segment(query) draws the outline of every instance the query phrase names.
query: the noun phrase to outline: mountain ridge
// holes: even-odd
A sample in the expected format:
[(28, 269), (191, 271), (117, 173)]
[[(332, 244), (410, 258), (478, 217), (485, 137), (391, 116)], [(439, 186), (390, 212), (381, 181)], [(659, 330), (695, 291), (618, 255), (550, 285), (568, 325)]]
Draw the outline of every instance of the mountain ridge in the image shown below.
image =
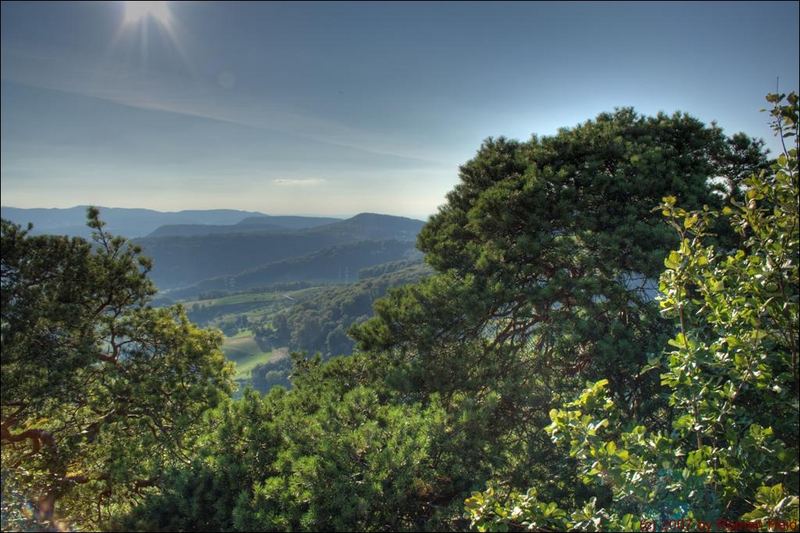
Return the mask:
[(403, 263), (406, 267), (413, 261), (421, 261), (422, 255), (414, 246), (413, 242), (394, 240), (362, 241), (338, 245), (321, 249), (305, 255), (292, 257), (245, 270), (231, 276), (220, 276), (203, 280), (189, 287), (167, 292), (170, 298), (189, 298), (204, 292), (218, 290), (248, 290), (273, 284), (297, 281), (311, 281), (317, 283), (342, 283), (362, 281), (359, 274), (362, 269), (384, 265), (388, 263)]
[(186, 288), (211, 278), (230, 276), (272, 263), (310, 254), (323, 249), (363, 241), (384, 241), (391, 240), (414, 242), (425, 222), (409, 218), (372, 214), (360, 214), (351, 218), (306, 229), (278, 231), (261, 231), (234, 233), (217, 233), (187, 236), (154, 236), (139, 238), (134, 240), (154, 262), (151, 277), (162, 290)]
[[(204, 222), (210, 224), (233, 224), (245, 218), (265, 214), (255, 211), (224, 209), (164, 211), (142, 208), (123, 208), (98, 206), (100, 217), (106, 224), (106, 228), (110, 233), (130, 238), (142, 237), (165, 224), (196, 224)], [(85, 237), (90, 236), (92, 230), (86, 226), (86, 210), (89, 206), (80, 205), (68, 208), (20, 208), (9, 206), (0, 206), (0, 217), (21, 225), (33, 224), (32, 234), (55, 234)]]

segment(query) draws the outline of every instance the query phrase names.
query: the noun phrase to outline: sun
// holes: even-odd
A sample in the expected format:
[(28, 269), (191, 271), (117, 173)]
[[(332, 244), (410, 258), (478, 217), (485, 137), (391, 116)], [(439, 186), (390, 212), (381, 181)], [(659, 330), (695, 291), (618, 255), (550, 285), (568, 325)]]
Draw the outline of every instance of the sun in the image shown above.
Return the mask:
[(169, 27), (171, 20), (171, 14), (166, 1), (126, 1), (124, 4), (125, 13), (124, 23), (127, 25), (142, 22), (151, 17), (165, 27)]
[(164, 52), (163, 46), (171, 45), (173, 50), (180, 56), (180, 60), (192, 71), (191, 62), (182, 44), (181, 36), (184, 32), (176, 15), (172, 10), (172, 2), (160, 1), (120, 1), (118, 5), (122, 14), (121, 22), (118, 27), (110, 46), (109, 53), (113, 53), (119, 45), (130, 46), (138, 45), (142, 61), (146, 64), (151, 48), (161, 47), (159, 51)]

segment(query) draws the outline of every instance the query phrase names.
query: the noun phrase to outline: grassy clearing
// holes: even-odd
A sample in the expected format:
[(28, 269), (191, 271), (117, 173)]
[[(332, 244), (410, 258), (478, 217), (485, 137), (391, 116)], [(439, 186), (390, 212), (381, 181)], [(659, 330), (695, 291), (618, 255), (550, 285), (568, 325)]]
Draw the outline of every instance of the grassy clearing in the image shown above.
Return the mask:
[(322, 285), (302, 289), (290, 290), (282, 290), (268, 289), (258, 292), (250, 292), (242, 294), (237, 294), (202, 300), (189, 300), (182, 302), (187, 309), (191, 309), (197, 306), (219, 306), (243, 304), (262, 303), (266, 305), (273, 304), (287, 305), (311, 295), (330, 285)]
[(261, 352), (253, 336), (248, 336), (226, 337), (223, 343), (223, 350), (228, 359), (238, 363), (242, 359), (251, 357), (251, 356)]
[(305, 300), (316, 296), (323, 287), (312, 287), (293, 291), (267, 291), (256, 293), (240, 294), (205, 300), (183, 302), (191, 320), (202, 327), (219, 327), (224, 329), (223, 324), (242, 316), (256, 323), (267, 323), (275, 313), (279, 312)]
[(279, 298), (280, 294), (273, 291), (266, 291), (256, 293), (240, 294), (204, 300), (195, 300), (184, 302), (184, 306), (190, 308), (196, 305), (229, 305), (246, 303), (261, 302), (267, 303), (275, 300)]
[(225, 338), (223, 345), (223, 350), (227, 358), (236, 364), (236, 373), (233, 379), (240, 380), (248, 380), (252, 369), (256, 366), (273, 360), (277, 360), (288, 356), (288, 351), (285, 347), (266, 352), (260, 350), (252, 335), (239, 335)]
[(251, 370), (257, 365), (281, 359), (288, 357), (288, 348), (280, 348), (274, 350), (271, 352), (262, 352), (237, 363), (237, 373), (234, 379), (249, 379)]

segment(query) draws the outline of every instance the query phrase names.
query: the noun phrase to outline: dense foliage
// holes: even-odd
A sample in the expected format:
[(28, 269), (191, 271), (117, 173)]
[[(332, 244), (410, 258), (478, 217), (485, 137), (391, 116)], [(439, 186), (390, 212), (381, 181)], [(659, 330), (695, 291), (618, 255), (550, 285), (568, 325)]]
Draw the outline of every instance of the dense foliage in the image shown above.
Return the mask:
[[(581, 485), (582, 465), (569, 455), (569, 443), (552, 442), (544, 431), (552, 408), (563, 407), (588, 379), (606, 379), (613, 399), (631, 415), (657, 428), (668, 425), (662, 414), (670, 407), (656, 394), (660, 386), (658, 374), (649, 370), (673, 332), (672, 323), (660, 316), (654, 297), (663, 259), (679, 240), (653, 209), (664, 196), (675, 195), (689, 208), (718, 207), (741, 186), (741, 167), (759, 168), (765, 162), (759, 143), (740, 136), (735, 141), (685, 115), (642, 117), (625, 108), (550, 137), (523, 143), (491, 138), (461, 171), (462, 181), (422, 232), (418, 243), (437, 273), (422, 282), (394, 290), (376, 305), (376, 317), (353, 330), (362, 352), (324, 365), (296, 358), (291, 392), (274, 391), (262, 399), (249, 394), (244, 401), (257, 416), (232, 442), (230, 430), (213, 432), (203, 450), (205, 460), (174, 472), (173, 481), (120, 524), (139, 528), (304, 529), (461, 529), (464, 497), (494, 477), (510, 487), (538, 486), (544, 499), (568, 507), (588, 499), (593, 491)], [(225, 409), (212, 415), (212, 427), (225, 428), (231, 412)], [(736, 246), (741, 237), (721, 231), (718, 241), (725, 246)], [(204, 502), (213, 502), (215, 522), (205, 522)], [(185, 500), (185, 513), (169, 512)], [(235, 480), (236, 502), (226, 488)], [(200, 484), (213, 492), (191, 491)]]
[[(516, 486), (536, 485), (552, 498), (579, 498), (574, 465), (564, 450), (553, 445), (542, 430), (550, 422), (547, 413), (572, 398), (586, 380), (608, 379), (611, 395), (632, 414), (659, 424), (658, 374), (645, 372), (648, 361), (661, 352), (673, 329), (659, 314), (654, 298), (664, 257), (678, 239), (653, 209), (665, 195), (675, 195), (689, 208), (722, 204), (714, 180), (732, 167), (722, 163), (740, 155), (721, 131), (682, 114), (643, 117), (626, 108), (550, 136), (523, 142), (487, 139), (475, 158), (461, 168), (461, 183), (448, 195), (448, 202), (420, 233), (419, 245), (438, 274), (424, 283), (398, 290), (376, 306), (376, 318), (354, 332), (363, 350), (388, 351), (409, 395), (465, 393), (480, 405), (499, 397), (501, 407), (492, 419), (491, 438), (481, 464)], [(758, 154), (749, 162), (754, 168), (762, 164), (763, 155)], [(736, 237), (723, 235), (730, 246)], [(728, 177), (738, 183), (739, 174)]]
[[(796, 516), (798, 485), (798, 187), (796, 146), (768, 165), (762, 143), (740, 134), (731, 137), (684, 114), (643, 117), (626, 108), (545, 137), (522, 142), (490, 138), (461, 170), (461, 181), (419, 235), (418, 244), (433, 271), (401, 264), (366, 269), (357, 285), (332, 288), (275, 315), (254, 333), (263, 347), (288, 346), (317, 349), (326, 358), (351, 348), (345, 326), (359, 322), (376, 296), (389, 292), (375, 304), (375, 317), (350, 329), (358, 348), (352, 356), (324, 360), (295, 354), (256, 369), (264, 384), (291, 383), (291, 390), (276, 386), (263, 396), (252, 390), (200, 414), (211, 402), (204, 396), (189, 406), (192, 453), (182, 462), (169, 460), (168, 448), (132, 447), (146, 454), (133, 471), (158, 464), (161, 473), (133, 507), (118, 507), (102, 524), (121, 530), (289, 530), (632, 529), (661, 526), (657, 520), (788, 519)], [(790, 94), (788, 104), (770, 95), (781, 139), (796, 140), (797, 98)], [(68, 509), (85, 523), (94, 523), (72, 507)]]
[[(669, 408), (664, 411), (665, 424), (649, 425), (610, 396), (607, 378), (596, 382), (563, 408), (551, 410), (548, 432), (555, 443), (564, 443), (578, 462), (581, 480), (598, 492), (569, 514), (556, 502), (543, 501), (534, 488), (524, 494), (491, 487), (466, 501), (473, 525), (482, 530), (504, 529), (513, 526), (529, 528), (659, 530), (681, 524), (687, 528), (796, 530), (798, 518), (798, 346), (800, 286), (797, 263), (800, 258), (797, 139), (798, 96), (769, 95), (780, 136), (796, 144), (779, 156), (771, 170), (742, 179), (740, 199), (735, 194), (721, 210), (687, 211), (676, 206), (675, 196), (666, 197), (660, 209), (680, 238), (680, 246), (668, 255), (660, 283), (662, 313), (675, 321), (677, 332), (663, 355), (651, 361), (650, 372), (659, 372)], [(741, 236), (740, 248), (721, 248), (710, 243), (710, 227), (719, 217)], [(598, 501), (610, 491), (613, 499), (598, 509)]]
[(89, 210), (90, 225), (95, 231), (94, 246), (81, 238), (28, 235), (27, 231), (4, 220), (2, 224), (2, 407), (3, 529), (52, 524), (56, 511), (71, 524), (98, 525), (114, 511), (133, 501), (143, 489), (158, 484), (161, 469), (185, 461), (196, 437), (196, 418), (230, 391), (230, 368), (219, 348), (220, 335), (193, 327), (179, 307), (154, 309), (146, 304), (156, 290), (146, 276), (150, 264), (133, 246), (104, 232), (96, 210)]
[(299, 360), (290, 393), (278, 387), (263, 398), (253, 392), (216, 414), (211, 441), (189, 470), (177, 470), (172, 485), (162, 494), (154, 497), (121, 523), (123, 528), (177, 530), (238, 530), (242, 531), (291, 530), (416, 529), (432, 511), (429, 500), (429, 487), (441, 470), (431, 453), (435, 439), (445, 439), (444, 413), (435, 402), (425, 406), (390, 401), (379, 389), (338, 379), (341, 373), (352, 374), (359, 361), (355, 359), (336, 359), (323, 368), (318, 362)]

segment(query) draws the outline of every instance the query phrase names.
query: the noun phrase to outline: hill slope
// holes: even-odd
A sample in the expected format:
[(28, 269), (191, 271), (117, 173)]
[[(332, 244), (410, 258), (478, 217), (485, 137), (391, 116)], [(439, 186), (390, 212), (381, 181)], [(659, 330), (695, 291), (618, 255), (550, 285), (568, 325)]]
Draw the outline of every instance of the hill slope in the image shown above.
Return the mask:
[(247, 217), (235, 224), (220, 225), (200, 224), (176, 224), (160, 226), (148, 235), (148, 237), (181, 236), (193, 236), (213, 234), (224, 234), (266, 232), (281, 232), (306, 229), (333, 223), (341, 221), (340, 219), (324, 217), (277, 216), (262, 215), (264, 216)]
[(425, 223), (419, 220), (403, 217), (369, 213), (361, 213), (351, 218), (335, 222), (324, 226), (320, 226), (306, 230), (308, 234), (346, 235), (357, 234), (364, 240), (382, 240), (386, 239), (415, 240), (417, 235)]
[(281, 216), (263, 215), (246, 218), (237, 223), (236, 226), (248, 227), (267, 226), (273, 225), (282, 227), (288, 229), (304, 229), (332, 223), (340, 222), (342, 219), (330, 217)]
[[(420, 221), (401, 217), (362, 214), (346, 220), (302, 230), (287, 230), (283, 232), (262, 232), (229, 234), (225, 233), (186, 237), (177, 236), (149, 237), (135, 240), (144, 248), (144, 253), (153, 259), (154, 265), (151, 277), (162, 290), (187, 287), (208, 279), (223, 276), (231, 276), (272, 263), (310, 254), (326, 248), (370, 240), (393, 240), (413, 242), (424, 223)], [(361, 263), (353, 267), (352, 274), (354, 279), (359, 269), (369, 265)]]
[(219, 277), (203, 281), (189, 288), (171, 292), (170, 297), (189, 298), (204, 292), (219, 290), (245, 290), (283, 282), (297, 281), (346, 283), (357, 279), (362, 269), (399, 261), (404, 266), (408, 266), (408, 260), (419, 260), (422, 256), (411, 241), (383, 240), (385, 241), (363, 241), (326, 248), (301, 257), (297, 257), (275, 262), (232, 276)]

